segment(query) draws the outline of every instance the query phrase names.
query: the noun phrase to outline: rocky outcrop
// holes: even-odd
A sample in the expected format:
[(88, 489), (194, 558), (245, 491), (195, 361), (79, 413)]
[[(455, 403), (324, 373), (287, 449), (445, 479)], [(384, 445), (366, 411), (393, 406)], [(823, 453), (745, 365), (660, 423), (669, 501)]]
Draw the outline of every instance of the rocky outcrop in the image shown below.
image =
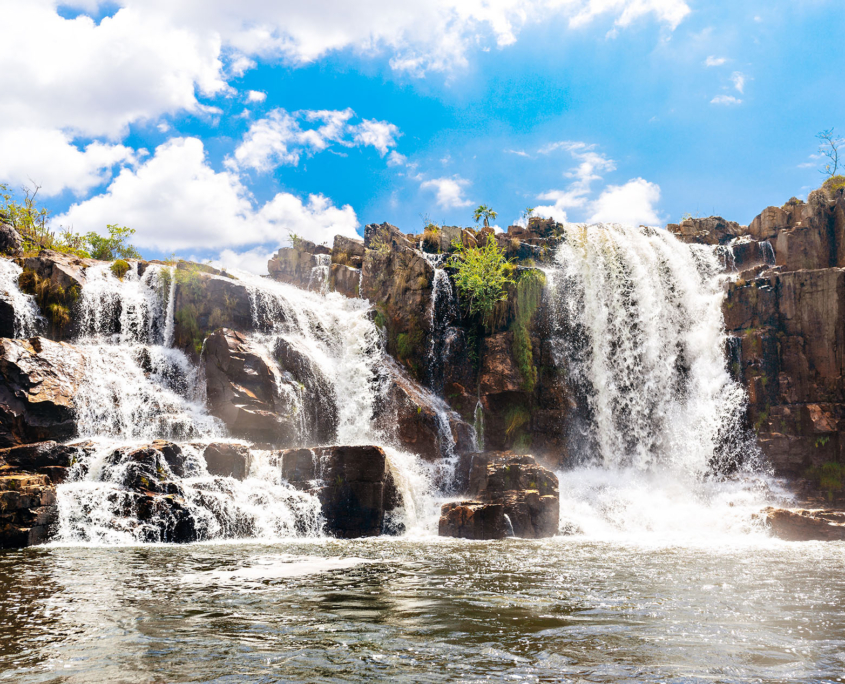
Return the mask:
[(10, 225), (4, 220), (4, 216), (0, 213), (0, 255), (11, 257), (22, 256), (22, 240), (20, 234)]
[(291, 444), (297, 433), (297, 427), (291, 406), (286, 405), (276, 383), (276, 377), (271, 369), (272, 361), (260, 350), (254, 347), (243, 334), (223, 327), (208, 337), (203, 348), (202, 359), (206, 377), (208, 405), (211, 414), (223, 420), (233, 436), (249, 439), (254, 441), (280, 445)]
[(28, 473), (10, 472), (6, 469), (0, 467), (0, 548), (20, 548), (39, 544), (46, 541), (58, 516), (56, 501), (55, 486), (46, 475)]
[(84, 359), (75, 348), (65, 343), (57, 343), (41, 337), (28, 340), (0, 339), (0, 448), (48, 440), (67, 440), (75, 434), (74, 399), (84, 368)]
[(45, 475), (55, 484), (63, 482), (66, 478), (68, 469), (80, 460), (88, 452), (84, 444), (61, 444), (54, 441), (47, 441), (0, 449), (0, 465), (12, 470)]
[(233, 478), (239, 480), (243, 480), (248, 476), (252, 461), (250, 449), (245, 445), (230, 443), (211, 443), (203, 450), (203, 457), (206, 463), (207, 470), (210, 475)]
[(452, 537), (475, 540), (487, 540), (502, 539), (507, 536), (507, 532), (505, 520), (505, 506), (501, 504), (487, 504), (475, 501), (463, 501), (444, 504), (441, 508), (441, 514), (438, 527), (438, 535), (444, 537)]
[(554, 473), (537, 464), (533, 456), (514, 454), (510, 452), (487, 452), (473, 455), (470, 460), (468, 493), (480, 503), (504, 505), (503, 511), (512, 526), (514, 536), (526, 538), (540, 538), (554, 536), (558, 530), (560, 510), (558, 480)]
[(666, 228), (684, 242), (691, 243), (714, 245), (724, 245), (738, 237), (748, 234), (748, 228), (732, 221), (727, 221), (718, 215), (704, 218), (686, 218), (679, 224), (669, 224)]
[(788, 541), (840, 541), (845, 540), (845, 513), (840, 511), (771, 508), (765, 508), (761, 515), (767, 525), (775, 536)]
[(281, 455), (282, 476), (296, 488), (316, 494), (321, 502), (326, 532), (340, 538), (353, 538), (380, 535), (385, 527), (386, 515), (402, 504), (384, 450), (376, 446), (333, 446), (283, 451)]
[(318, 245), (307, 240), (297, 238), (293, 242), (291, 247), (282, 247), (277, 252), (268, 262), (268, 270), (271, 277), (278, 281), (287, 283), (303, 289), (321, 291), (328, 274), (331, 250), (324, 245)]
[(475, 429), (465, 421), (441, 399), (414, 381), (396, 364), (389, 360), (385, 364), (385, 386), (376, 409), (377, 419), (385, 432), (392, 435), (409, 450), (430, 461), (460, 453), (465, 453), (475, 450)]

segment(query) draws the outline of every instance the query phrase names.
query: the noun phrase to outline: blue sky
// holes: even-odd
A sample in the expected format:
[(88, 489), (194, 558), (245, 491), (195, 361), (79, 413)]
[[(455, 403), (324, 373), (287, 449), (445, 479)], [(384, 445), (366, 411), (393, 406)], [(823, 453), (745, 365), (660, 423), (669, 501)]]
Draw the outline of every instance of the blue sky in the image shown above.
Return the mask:
[(51, 0), (0, 0), (9, 39), (0, 45), (0, 180), (16, 187), (35, 179), (57, 223), (86, 232), (114, 222), (132, 226), (145, 256), (183, 255), (261, 271), (267, 257), (293, 232), (323, 242), (336, 234), (362, 232), (364, 223), (388, 221), (410, 232), (421, 230), (423, 214), (438, 222), (470, 225), (473, 206), (484, 202), (496, 208), (502, 228), (517, 220), (527, 205), (561, 220), (664, 224), (687, 212), (703, 216), (715, 213), (747, 224), (763, 207), (805, 194), (822, 183), (815, 133), (830, 126), (845, 134), (845, 84), (842, 73), (845, 20), (841, 0), (722, 2), (698, 0), (421, 0), (411, 8), (380, 0), (354, 4), (323, 0), (309, 3), (207, 0), (55, 3)]

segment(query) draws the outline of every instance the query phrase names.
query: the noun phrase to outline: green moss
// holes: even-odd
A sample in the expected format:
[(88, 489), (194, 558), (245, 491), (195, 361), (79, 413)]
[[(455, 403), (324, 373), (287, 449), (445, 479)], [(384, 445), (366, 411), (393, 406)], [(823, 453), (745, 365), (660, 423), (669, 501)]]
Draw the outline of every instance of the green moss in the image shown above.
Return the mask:
[(130, 269), (129, 263), (122, 259), (118, 259), (111, 264), (110, 269), (111, 273), (117, 278), (122, 280), (125, 275)]
[(387, 318), (385, 313), (381, 310), (377, 309), (374, 316), (374, 322), (376, 326), (382, 329), (386, 328), (387, 322)]
[(515, 316), (510, 328), (513, 335), (512, 352), (518, 368), (522, 376), (522, 389), (527, 392), (532, 392), (536, 384), (538, 374), (533, 359), (533, 352), (529, 330), (532, 318), (540, 304), (545, 283), (545, 274), (541, 271), (534, 269), (523, 271), (517, 283), (515, 309)]
[(76, 283), (66, 289), (54, 283), (48, 279), (41, 278), (35, 271), (25, 268), (19, 277), (19, 286), (22, 291), (35, 297), (36, 302), (44, 316), (50, 321), (55, 331), (62, 334), (71, 321), (71, 308), (80, 296), (80, 288)]
[(505, 429), (507, 437), (512, 437), (524, 426), (530, 421), (530, 413), (524, 406), (517, 404), (509, 407), (505, 414)]
[(829, 192), (833, 192), (837, 190), (845, 188), (845, 175), (838, 175), (830, 177), (826, 180), (822, 187)]
[(834, 462), (826, 462), (820, 466), (811, 468), (805, 473), (805, 476), (816, 483), (819, 488), (826, 493), (829, 500), (833, 498), (834, 493), (843, 489), (843, 480), (845, 480), (845, 465)]

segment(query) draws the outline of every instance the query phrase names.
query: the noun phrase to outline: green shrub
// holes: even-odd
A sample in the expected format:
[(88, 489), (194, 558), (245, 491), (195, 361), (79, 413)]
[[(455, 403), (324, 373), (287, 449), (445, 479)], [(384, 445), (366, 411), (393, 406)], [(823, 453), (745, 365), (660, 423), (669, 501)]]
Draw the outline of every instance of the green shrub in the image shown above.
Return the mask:
[(123, 278), (130, 269), (129, 263), (122, 259), (118, 259), (111, 264), (110, 269), (112, 274), (119, 279), (122, 280)]
[(523, 271), (517, 282), (515, 316), (510, 328), (513, 335), (513, 343), (512, 352), (523, 379), (522, 388), (527, 392), (533, 391), (537, 380), (537, 370), (533, 361), (533, 353), (529, 330), (531, 320), (541, 301), (543, 289), (546, 281), (545, 274), (539, 270), (534, 269)]
[(466, 248), (459, 239), (453, 242), (454, 253), (447, 264), (456, 270), (454, 280), (465, 306), (471, 315), (478, 315), (486, 327), (490, 327), (492, 315), (497, 304), (507, 298), (506, 286), (514, 282), (512, 276), (513, 266), (504, 256), (495, 239), (487, 239), (482, 247)]
[(822, 187), (831, 194), (837, 190), (845, 188), (845, 175), (836, 175), (831, 177), (826, 180)]
[(808, 470), (805, 474), (807, 478), (815, 482), (821, 490), (826, 492), (829, 500), (833, 498), (833, 493), (843, 489), (843, 480), (845, 480), (845, 465), (834, 462), (827, 462), (818, 467), (814, 467)]

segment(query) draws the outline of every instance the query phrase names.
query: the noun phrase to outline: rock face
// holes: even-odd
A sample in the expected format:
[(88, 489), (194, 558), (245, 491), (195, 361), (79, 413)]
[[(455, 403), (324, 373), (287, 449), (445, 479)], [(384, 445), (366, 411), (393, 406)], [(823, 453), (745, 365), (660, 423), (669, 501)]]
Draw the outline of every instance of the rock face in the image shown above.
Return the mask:
[(272, 361), (259, 350), (253, 347), (243, 334), (223, 328), (210, 335), (206, 340), (202, 356), (206, 378), (209, 409), (212, 414), (224, 421), (234, 436), (274, 444), (290, 444), (297, 432), (297, 427), (290, 407), (284, 404), (271, 367)]
[(504, 539), (507, 535), (505, 520), (505, 506), (501, 504), (487, 504), (475, 501), (464, 501), (444, 504), (441, 508), (438, 531), (439, 536), (479, 540)]
[(504, 513), (510, 520), (515, 537), (540, 538), (554, 536), (558, 530), (560, 510), (558, 480), (554, 473), (537, 464), (533, 456), (525, 455), (516, 455), (510, 452), (489, 452), (473, 455), (469, 471), (469, 494), (482, 503), (502, 504)]
[(767, 508), (762, 513), (763, 517), (775, 536), (788, 541), (830, 541), (845, 540), (845, 513), (837, 511), (794, 509)]
[(83, 372), (84, 362), (82, 357), (70, 344), (53, 342), (44, 338), (33, 338), (29, 340), (13, 340), (0, 338), (0, 448), (48, 440), (67, 440), (75, 434), (74, 409), (73, 399)]
[(380, 535), (385, 527), (386, 515), (401, 505), (385, 452), (378, 446), (333, 446), (310, 449), (287, 450), (281, 453), (283, 477), (298, 489), (315, 493), (320, 499), (327, 532), (342, 539)]
[(326, 283), (330, 261), (331, 250), (324, 245), (317, 245), (307, 240), (296, 239), (291, 247), (282, 247), (268, 262), (268, 271), (273, 279), (305, 289), (321, 291)]
[(224, 477), (231, 477), (238, 480), (244, 480), (249, 473), (252, 460), (249, 448), (245, 445), (226, 443), (211, 443), (205, 449), (203, 454), (209, 474)]
[(0, 548), (20, 548), (42, 543), (47, 539), (50, 531), (58, 516), (56, 504), (55, 487), (47, 476), (38, 474), (9, 472), (5, 469), (0, 468)]
[(4, 217), (0, 214), (0, 255), (13, 257), (22, 255), (22, 239), (18, 232), (10, 225), (4, 221)]

